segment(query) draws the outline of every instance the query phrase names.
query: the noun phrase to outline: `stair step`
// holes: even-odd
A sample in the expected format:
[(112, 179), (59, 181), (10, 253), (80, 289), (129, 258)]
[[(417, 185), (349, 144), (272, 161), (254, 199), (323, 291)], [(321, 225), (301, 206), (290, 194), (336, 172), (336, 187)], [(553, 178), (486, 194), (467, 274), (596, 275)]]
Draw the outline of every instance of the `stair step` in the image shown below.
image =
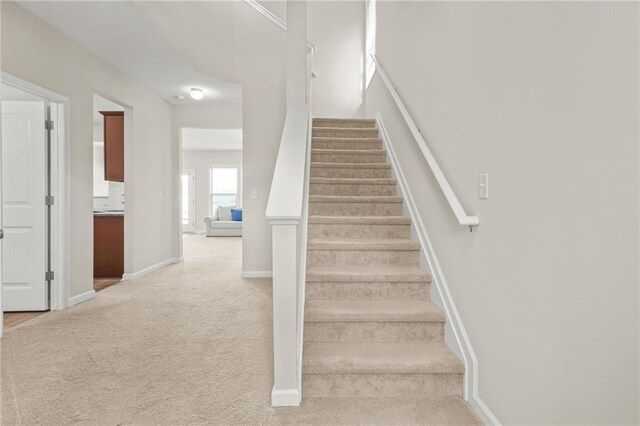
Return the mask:
[(303, 374), (302, 386), (304, 395), (308, 398), (331, 397), (355, 398), (366, 397), (404, 397), (408, 395), (421, 396), (427, 398), (439, 399), (445, 397), (462, 397), (463, 374), (307, 374)]
[(323, 177), (346, 178), (387, 178), (391, 177), (391, 168), (390, 164), (384, 163), (333, 163), (311, 162), (311, 177)]
[(411, 300), (379, 299), (357, 300), (321, 299), (308, 299), (305, 308), (304, 340), (311, 342), (426, 342), (443, 341), (444, 335), (444, 315), (437, 306), (426, 300)]
[(365, 425), (462, 425), (470, 426), (483, 424), (470, 408), (461, 396), (428, 398), (420, 394), (406, 394), (396, 397), (381, 396), (359, 397), (338, 397), (331, 395), (324, 397), (309, 397), (305, 391), (302, 409), (308, 412), (322, 413), (318, 416), (312, 416), (304, 417), (304, 424), (313, 424), (320, 423), (330, 425), (343, 425), (347, 423)]
[(309, 215), (315, 215), (338, 216), (397, 216), (402, 215), (402, 197), (396, 196), (340, 196), (318, 195), (309, 195)]
[(366, 300), (395, 299), (400, 300), (405, 299), (413, 299), (428, 300), (430, 297), (430, 284), (422, 282), (341, 282), (323, 281), (321, 282), (307, 282), (305, 295), (308, 300), (323, 300), (327, 299), (344, 300)]
[(419, 300), (366, 300), (362, 301), (352, 300), (308, 300), (305, 307), (305, 323), (326, 322), (426, 322), (444, 323), (445, 317), (441, 310), (431, 302)]
[(386, 162), (386, 150), (356, 150), (334, 149), (316, 149), (312, 148), (311, 153), (311, 162), (356, 163), (382, 163)]
[(364, 150), (378, 150), (382, 149), (382, 140), (379, 138), (336, 138), (316, 137), (312, 139), (312, 149), (331, 149)]
[(314, 127), (312, 129), (312, 137), (333, 137), (346, 138), (350, 137), (359, 138), (376, 138), (379, 136), (377, 128), (355, 128), (333, 127)]
[(344, 342), (307, 342), (304, 347), (303, 373), (308, 374), (338, 374), (342, 373), (361, 374), (464, 374), (464, 365), (451, 351), (444, 342), (405, 342), (385, 343), (377, 342), (373, 343), (361, 342), (354, 343)]
[(376, 119), (351, 119), (329, 118), (313, 118), (313, 127), (329, 127), (334, 128), (338, 127), (361, 128), (374, 128), (376, 125)]
[(387, 178), (326, 178), (312, 177), (310, 180), (310, 195), (333, 195), (362, 196), (395, 195), (397, 191), (397, 183), (395, 179)]
[(420, 244), (410, 239), (346, 239), (341, 240), (325, 239), (312, 239), (308, 241), (308, 250), (331, 251), (351, 251), (355, 250), (364, 251), (420, 251)]
[(351, 238), (370, 239), (384, 238), (395, 239), (408, 239), (410, 236), (410, 227), (411, 223), (410, 219), (400, 216), (310, 216), (308, 224), (308, 239), (320, 238), (347, 239)]
[(415, 266), (383, 267), (329, 266), (307, 267), (307, 282), (418, 282), (431, 283), (431, 276), (425, 272), (419, 267)]

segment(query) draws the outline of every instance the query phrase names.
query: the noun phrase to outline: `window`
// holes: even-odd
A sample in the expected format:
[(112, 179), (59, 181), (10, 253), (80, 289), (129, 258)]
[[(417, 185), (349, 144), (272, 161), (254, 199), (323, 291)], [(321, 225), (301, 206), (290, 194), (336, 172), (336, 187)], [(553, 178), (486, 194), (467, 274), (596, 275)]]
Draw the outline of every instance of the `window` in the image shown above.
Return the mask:
[(375, 64), (370, 56), (376, 53), (376, 0), (366, 0), (365, 6), (366, 22), (366, 31), (365, 52), (366, 56), (365, 61), (365, 89), (368, 88), (375, 72)]
[(218, 207), (241, 207), (241, 168), (237, 166), (210, 166), (210, 214), (214, 214)]

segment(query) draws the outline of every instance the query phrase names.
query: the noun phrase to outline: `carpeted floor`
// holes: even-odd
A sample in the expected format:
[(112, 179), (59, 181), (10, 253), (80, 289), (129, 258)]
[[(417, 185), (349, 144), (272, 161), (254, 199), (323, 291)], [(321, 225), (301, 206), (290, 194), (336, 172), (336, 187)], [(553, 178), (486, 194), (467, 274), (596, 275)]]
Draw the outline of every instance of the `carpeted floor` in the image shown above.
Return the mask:
[(185, 263), (172, 265), (136, 281), (127, 281), (99, 292), (96, 298), (65, 311), (49, 313), (7, 331), (0, 345), (1, 355), (1, 400), (0, 425), (54, 425), (85, 424), (89, 425), (286, 424), (464, 424), (477, 422), (477, 417), (462, 407), (459, 398), (430, 401), (407, 398), (395, 401), (362, 398), (306, 399), (300, 408), (270, 408), (270, 395), (272, 384), (271, 280), (241, 279), (241, 238), (206, 238), (200, 234), (184, 238)]

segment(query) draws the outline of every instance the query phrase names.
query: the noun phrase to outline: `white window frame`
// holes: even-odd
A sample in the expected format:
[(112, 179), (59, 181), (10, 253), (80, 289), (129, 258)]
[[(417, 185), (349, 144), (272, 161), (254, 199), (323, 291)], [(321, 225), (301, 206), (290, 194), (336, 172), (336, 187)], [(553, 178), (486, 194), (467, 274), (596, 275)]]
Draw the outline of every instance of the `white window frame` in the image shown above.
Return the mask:
[[(242, 208), (242, 165), (238, 164), (231, 164), (217, 165), (213, 164), (208, 166), (209, 172), (208, 176), (209, 182), (209, 195), (208, 199), (209, 209), (209, 215), (211, 216), (215, 213), (213, 210), (213, 202), (212, 198), (215, 196), (236, 195), (236, 208)], [(238, 170), (237, 177), (237, 193), (212, 193), (212, 178), (211, 169), (226, 169), (232, 168)]]

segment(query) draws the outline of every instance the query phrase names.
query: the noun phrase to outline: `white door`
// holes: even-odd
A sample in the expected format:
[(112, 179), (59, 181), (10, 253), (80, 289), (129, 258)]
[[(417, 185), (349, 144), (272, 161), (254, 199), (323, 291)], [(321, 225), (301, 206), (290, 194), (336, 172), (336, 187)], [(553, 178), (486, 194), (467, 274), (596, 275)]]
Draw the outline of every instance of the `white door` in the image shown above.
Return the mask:
[(181, 203), (182, 219), (182, 228), (183, 232), (195, 232), (195, 171), (186, 169), (182, 171), (181, 180), (181, 187), (182, 199)]
[(47, 231), (46, 227), (47, 209), (45, 201), (46, 189), (46, 162), (45, 103), (26, 101), (2, 101), (2, 214), (4, 234), (2, 256), (2, 302), (4, 311), (36, 311), (48, 309), (48, 287), (45, 275), (47, 268)]

